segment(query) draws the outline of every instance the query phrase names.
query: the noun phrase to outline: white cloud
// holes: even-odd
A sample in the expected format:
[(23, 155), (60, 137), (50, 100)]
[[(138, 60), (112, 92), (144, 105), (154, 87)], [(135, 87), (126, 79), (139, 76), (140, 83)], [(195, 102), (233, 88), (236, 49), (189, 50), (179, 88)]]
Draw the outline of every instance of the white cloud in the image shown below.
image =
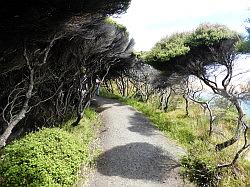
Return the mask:
[(135, 48), (138, 50), (149, 50), (154, 44), (156, 42), (164, 36), (179, 31), (191, 30), (202, 22), (209, 21), (214, 21), (227, 25), (231, 28), (238, 31), (244, 32), (244, 18), (246, 20), (247, 10), (250, 6), (250, 0), (132, 0), (131, 5), (126, 14), (117, 19), (118, 22), (123, 24), (127, 27), (133, 38), (135, 38), (136, 44)]

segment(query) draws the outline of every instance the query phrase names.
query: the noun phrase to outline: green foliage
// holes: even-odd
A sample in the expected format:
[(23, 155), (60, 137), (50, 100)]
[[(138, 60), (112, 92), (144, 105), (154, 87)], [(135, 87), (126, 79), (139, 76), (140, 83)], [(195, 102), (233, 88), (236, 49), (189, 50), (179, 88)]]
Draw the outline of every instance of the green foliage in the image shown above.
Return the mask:
[(236, 44), (238, 45), (236, 47), (238, 52), (245, 53), (249, 53), (250, 51), (250, 40), (246, 40), (248, 41), (242, 41)]
[(189, 179), (192, 182), (201, 187), (205, 186), (210, 187), (214, 186), (218, 186), (219, 182), (219, 174), (220, 176), (219, 170), (216, 169), (217, 163), (216, 154), (213, 146), (208, 141), (208, 137), (204, 137), (203, 140), (199, 139), (196, 139), (193, 144), (189, 149), (188, 151), (188, 155), (183, 157), (181, 160), (181, 173), (184, 177)]
[(183, 157), (181, 161), (182, 169), (182, 174), (183, 174), (185, 178), (187, 178), (198, 186), (203, 187), (207, 187), (218, 186), (218, 182), (219, 182), (218, 178), (218, 174), (216, 168), (211, 162), (210, 160), (206, 160), (195, 157), (192, 155), (188, 155), (190, 156)]
[(89, 143), (93, 138), (93, 122), (96, 121), (96, 115), (91, 110), (87, 110), (86, 114), (88, 117), (82, 120), (80, 124), (76, 128), (69, 127), (70, 121), (65, 125), (64, 124), (63, 129), (57, 128), (45, 128), (37, 132), (28, 134), (23, 138), (14, 142), (6, 147), (3, 152), (0, 162), (0, 172), (1, 186), (72, 186), (75, 182), (77, 178), (77, 175), (81, 165), (87, 165), (91, 162), (90, 151), (88, 147)]
[(225, 26), (217, 24), (212, 24), (206, 23), (208, 24), (202, 24), (188, 37), (186, 42), (188, 46), (192, 47), (203, 46), (212, 46), (217, 44), (224, 40), (233, 39), (237, 37), (238, 37), (237, 33), (229, 29)]
[(146, 62), (150, 63), (155, 62), (164, 62), (168, 61), (173, 58), (177, 56), (181, 56), (186, 54), (188, 53), (190, 49), (189, 47), (185, 45), (185, 41), (188, 35), (187, 33), (182, 33), (178, 34), (178, 33), (163, 39), (155, 45), (149, 53), (145, 55), (145, 58)]
[[(198, 60), (213, 59), (208, 57), (211, 55), (210, 48), (213, 47), (219, 50), (222, 43), (226, 41), (231, 45), (227, 44), (228, 48), (234, 48), (237, 42), (241, 40), (240, 36), (235, 32), (222, 25), (212, 24), (202, 24), (195, 30), (191, 32), (183, 33), (177, 33), (163, 39), (154, 46), (151, 50), (140, 57), (147, 63), (162, 71), (171, 73), (178, 73), (193, 74), (192, 70), (187, 69), (188, 65)], [(209, 60), (204, 64), (210, 64), (214, 63), (214, 60)]]
[(75, 175), (81, 163), (85, 158), (85, 154), (80, 142), (73, 136), (64, 131), (57, 128), (52, 129), (44, 129), (36, 133), (28, 135), (22, 140), (14, 142), (13, 144), (6, 147), (3, 158), (1, 161), (1, 171), (4, 179), (3, 186), (34, 186), (45, 185), (49, 186), (70, 185), (75, 179)]
[(105, 22), (109, 24), (113, 25), (119, 29), (124, 31), (124, 32), (128, 33), (127, 30), (127, 28), (123, 25), (118, 23), (114, 20), (111, 18), (109, 17), (105, 19)]
[(84, 122), (88, 121), (91, 122), (92, 121), (96, 121), (97, 120), (97, 116), (96, 112), (92, 109), (91, 108), (87, 108), (84, 112), (84, 119), (82, 119), (86, 121)]
[(124, 99), (118, 95), (117, 94), (119, 93), (115, 94), (108, 92), (105, 88), (104, 90), (101, 86), (100, 93), (100, 95), (104, 97), (112, 99), (117, 99), (119, 100)]

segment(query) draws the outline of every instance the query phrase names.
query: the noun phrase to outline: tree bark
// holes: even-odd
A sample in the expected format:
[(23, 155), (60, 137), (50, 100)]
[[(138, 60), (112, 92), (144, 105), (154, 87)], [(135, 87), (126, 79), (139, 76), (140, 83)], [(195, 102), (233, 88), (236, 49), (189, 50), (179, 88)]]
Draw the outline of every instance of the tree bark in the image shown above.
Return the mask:
[(189, 109), (188, 111), (189, 103), (187, 98), (184, 94), (183, 97), (185, 101), (185, 110), (186, 114), (184, 115), (189, 116)]
[(172, 89), (171, 88), (169, 94), (166, 99), (165, 97), (166, 100), (165, 101), (165, 107), (162, 109), (166, 112), (167, 112), (169, 104), (170, 98), (172, 94)]
[(238, 98), (232, 97), (228, 97), (228, 98), (233, 104), (235, 106), (238, 113), (238, 119), (236, 131), (234, 136), (230, 139), (222, 143), (218, 144), (217, 144), (215, 149), (218, 151), (220, 151), (226, 148), (227, 147), (232, 145), (239, 140), (241, 131), (240, 128), (241, 127), (243, 123), (242, 119), (243, 119), (244, 114), (241, 108), (238, 100), (236, 99)]
[(10, 123), (9, 121), (8, 126), (4, 133), (1, 135), (0, 140), (0, 148), (4, 147), (5, 146), (8, 139), (11, 134), (13, 129), (25, 116), (28, 111), (29, 107), (29, 101), (32, 96), (32, 92), (34, 87), (34, 69), (31, 69), (30, 67), (30, 80), (28, 89), (26, 93), (26, 98), (22, 107), (22, 108), (18, 114), (12, 119), (10, 119)]

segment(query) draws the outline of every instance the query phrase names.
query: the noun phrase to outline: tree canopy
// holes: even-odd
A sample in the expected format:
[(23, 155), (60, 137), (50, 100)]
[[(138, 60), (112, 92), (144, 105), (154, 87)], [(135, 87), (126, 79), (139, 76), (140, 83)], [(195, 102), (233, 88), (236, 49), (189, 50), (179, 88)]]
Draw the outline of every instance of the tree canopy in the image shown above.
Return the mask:
[[(228, 167), (234, 165), (240, 154), (250, 146), (247, 139), (247, 133), (249, 128), (247, 124), (243, 119), (244, 115), (243, 111), (241, 107), (240, 100), (244, 99), (249, 97), (249, 93), (243, 93), (239, 94), (235, 89), (234, 85), (232, 85), (233, 71), (233, 67), (236, 59), (239, 52), (237, 48), (239, 44), (243, 41), (242, 37), (237, 33), (229, 29), (225, 26), (216, 24), (201, 24), (198, 28), (191, 32), (176, 34), (166, 38), (157, 43), (151, 51), (142, 55), (146, 62), (165, 73), (169, 77), (175, 73), (185, 77), (192, 75), (196, 76), (198, 78), (216, 94), (228, 100), (235, 108), (237, 112), (237, 123), (235, 123), (235, 134), (229, 139), (216, 145), (216, 150), (220, 151), (233, 144), (239, 140), (241, 135), (244, 134), (244, 144), (237, 152), (231, 163), (219, 165), (218, 168)], [(218, 74), (222, 77), (217, 81)]]
[(194, 74), (193, 69), (194, 70), (192, 65), (194, 62), (201, 61), (206, 65), (217, 63), (211, 56), (211, 48), (215, 51), (219, 51), (223, 46), (227, 46), (233, 48), (241, 38), (236, 32), (232, 31), (226, 27), (222, 25), (212, 24), (202, 24), (195, 30), (191, 32), (181, 33), (177, 33), (163, 39), (154, 46), (151, 51), (148, 52), (143, 55), (142, 56), (146, 62), (154, 67), (171, 75), (171, 74), (176, 72), (182, 74)]
[(4, 125), (0, 125), (0, 147), (5, 145), (11, 134), (15, 136), (13, 132), (17, 133), (34, 130), (42, 126), (46, 126), (57, 125), (76, 114), (77, 118), (74, 125), (78, 124), (86, 107), (88, 107), (95, 92), (96, 86), (95, 78), (98, 74), (103, 78), (107, 76), (110, 70), (114, 72), (130, 66), (134, 59), (132, 52), (134, 41), (129, 38), (129, 34), (125, 27), (106, 17), (112, 14), (120, 14), (126, 11), (131, 0), (122, 0), (116, 1), (112, 0), (104, 1), (74, 0), (40, 0), (35, 2), (31, 1), (20, 2), (15, 0), (10, 1), (4, 1), (0, 9), (0, 19), (2, 23), (0, 27), (0, 77), (6, 81), (0, 83), (0, 123)]

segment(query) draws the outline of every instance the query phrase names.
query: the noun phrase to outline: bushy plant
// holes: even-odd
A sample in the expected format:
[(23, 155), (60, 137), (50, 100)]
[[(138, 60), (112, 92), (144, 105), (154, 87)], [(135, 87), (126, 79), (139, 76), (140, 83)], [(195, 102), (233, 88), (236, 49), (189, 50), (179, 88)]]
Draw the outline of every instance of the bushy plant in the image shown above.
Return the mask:
[(88, 152), (87, 151), (87, 146), (80, 140), (72, 134), (59, 128), (54, 128), (50, 129), (43, 129), (38, 132), (30, 134), (20, 140), (14, 142), (5, 148), (0, 161), (0, 170), (1, 186), (71, 186), (76, 180), (80, 165), (86, 160)]
[(218, 171), (217, 171), (215, 166), (209, 162), (199, 158), (192, 155), (193, 156), (187, 156), (182, 158), (181, 162), (182, 168), (182, 174), (192, 182), (202, 187), (207, 187), (218, 186), (218, 181), (219, 183), (218, 176)]
[(100, 94), (103, 98), (104, 97), (112, 99), (119, 99), (120, 97), (114, 94), (109, 92), (105, 89), (103, 89), (101, 88)]

